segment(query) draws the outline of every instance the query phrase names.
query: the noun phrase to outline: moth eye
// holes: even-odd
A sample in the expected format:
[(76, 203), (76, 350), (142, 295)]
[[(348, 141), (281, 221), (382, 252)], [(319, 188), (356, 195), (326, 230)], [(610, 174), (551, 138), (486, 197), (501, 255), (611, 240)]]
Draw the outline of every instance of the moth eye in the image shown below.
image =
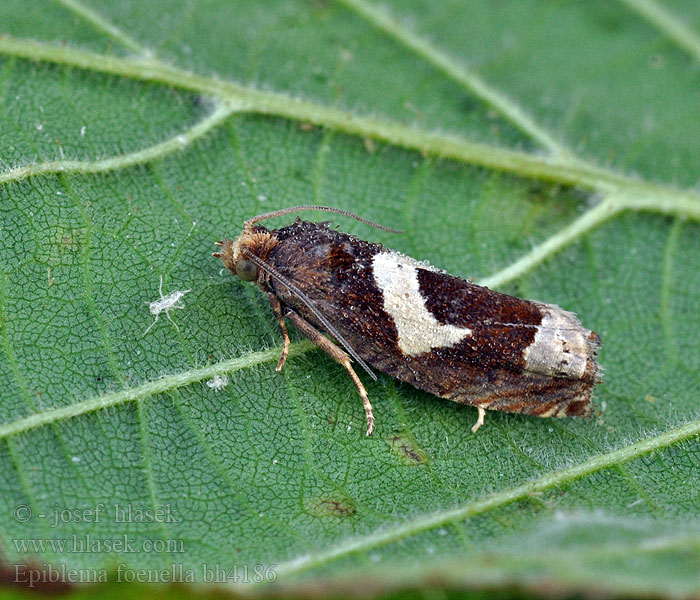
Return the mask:
[(240, 259), (236, 265), (236, 275), (245, 281), (252, 281), (258, 278), (258, 267), (251, 261), (244, 259)]

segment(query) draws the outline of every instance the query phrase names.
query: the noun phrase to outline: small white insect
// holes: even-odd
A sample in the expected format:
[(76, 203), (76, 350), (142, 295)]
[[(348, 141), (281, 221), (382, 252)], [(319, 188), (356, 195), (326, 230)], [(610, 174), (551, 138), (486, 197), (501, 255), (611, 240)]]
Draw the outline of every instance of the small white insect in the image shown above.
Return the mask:
[(173, 321), (168, 312), (173, 309), (183, 309), (184, 305), (180, 301), (186, 293), (190, 293), (191, 289), (183, 290), (177, 290), (172, 292), (166, 296), (163, 296), (162, 287), (163, 277), (161, 274), (159, 289), (160, 299), (148, 303), (150, 312), (155, 316), (154, 322), (143, 332), (144, 337), (148, 332), (157, 322), (160, 314), (163, 312), (179, 332), (177, 324)]
[(226, 374), (219, 375), (217, 374), (211, 380), (206, 381), (206, 385), (210, 388), (214, 390), (218, 391), (222, 389), (227, 386), (229, 382), (228, 378)]

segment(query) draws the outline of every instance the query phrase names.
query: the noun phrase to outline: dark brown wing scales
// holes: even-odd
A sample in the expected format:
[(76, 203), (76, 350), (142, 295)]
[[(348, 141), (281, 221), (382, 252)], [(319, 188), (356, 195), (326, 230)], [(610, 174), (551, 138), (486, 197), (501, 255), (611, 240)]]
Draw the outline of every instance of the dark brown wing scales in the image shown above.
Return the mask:
[[(585, 415), (591, 412), (591, 392), (598, 375), (596, 334), (583, 328), (573, 315), (555, 306), (524, 300), (496, 292), (422, 265), (408, 258), (352, 236), (329, 228), (327, 224), (298, 221), (272, 233), (276, 242), (266, 258), (280, 273), (305, 294), (353, 348), (361, 358), (378, 370), (441, 397), (490, 409), (546, 416)], [(407, 330), (399, 327), (397, 316), (385, 308), (386, 290), (377, 274), (377, 264), (389, 256), (390, 261), (383, 275), (390, 278), (401, 269), (416, 272), (417, 289), (406, 289), (404, 296), (428, 311), (437, 326), (454, 326), (468, 333), (428, 347), (401, 339)], [(266, 282), (268, 290), (319, 330), (328, 332), (313, 312), (280, 282), (271, 279)], [(393, 257), (397, 257), (395, 272), (391, 270)], [(405, 348), (420, 348), (414, 354)]]
[(444, 388), (435, 394), (460, 402), (475, 404), (491, 409), (545, 416), (588, 415), (592, 409), (590, 401), (592, 388), (598, 376), (598, 368), (595, 359), (599, 342), (597, 334), (583, 328), (574, 315), (555, 306), (524, 300), (496, 292), (443, 273), (418, 269), (418, 277), (427, 307), (439, 322), (470, 328), (473, 335), (452, 347), (434, 349), (429, 355), (436, 357), (432, 368), (449, 365), (440, 379)]
[[(397, 333), (392, 320), (382, 309), (382, 292), (377, 288), (372, 271), (372, 258), (383, 249), (381, 245), (363, 241), (344, 233), (329, 229), (325, 223), (297, 222), (276, 232), (279, 242), (270, 255), (270, 260), (277, 265), (279, 270), (311, 298), (320, 312), (327, 316), (362, 358), (378, 370), (386, 372), (386, 366), (401, 359), (396, 356)], [(283, 287), (271, 281), (270, 285), (283, 303), (291, 307), (320, 329), (326, 331), (314, 315)]]
[(426, 306), (440, 323), (471, 328), (473, 335), (457, 346), (447, 350), (452, 356), (488, 369), (503, 368), (513, 371), (521, 371), (526, 367), (523, 352), (533, 341), (543, 318), (542, 312), (536, 303), (499, 293), (441, 272), (418, 269), (418, 279)]

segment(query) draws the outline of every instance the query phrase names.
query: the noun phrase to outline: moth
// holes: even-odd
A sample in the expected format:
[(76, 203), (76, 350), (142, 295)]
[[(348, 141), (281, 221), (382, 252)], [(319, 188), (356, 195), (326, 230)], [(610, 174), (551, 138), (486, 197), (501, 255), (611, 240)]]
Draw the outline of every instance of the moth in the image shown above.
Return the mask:
[(364, 385), (353, 368), (353, 361), (376, 379), (370, 367), (440, 397), (478, 408), (478, 418), (471, 431), (476, 432), (483, 423), (486, 409), (548, 417), (589, 416), (593, 409), (591, 394), (602, 373), (596, 358), (601, 339), (596, 333), (583, 327), (575, 315), (555, 305), (521, 299), (482, 287), (410, 257), (329, 227), (329, 222), (309, 222), (299, 219), (281, 229), (267, 229), (258, 222), (304, 210), (333, 212), (388, 231), (400, 233), (338, 208), (302, 205), (261, 214), (245, 221), (240, 236), (215, 243), (222, 248), (213, 255), (242, 280), (255, 282), (267, 295), (282, 332), (283, 348), (276, 370), (281, 371), (291, 346), (285, 321), (290, 320), (302, 333), (346, 369), (360, 394), (366, 415), (368, 437), (374, 430), (373, 410)]

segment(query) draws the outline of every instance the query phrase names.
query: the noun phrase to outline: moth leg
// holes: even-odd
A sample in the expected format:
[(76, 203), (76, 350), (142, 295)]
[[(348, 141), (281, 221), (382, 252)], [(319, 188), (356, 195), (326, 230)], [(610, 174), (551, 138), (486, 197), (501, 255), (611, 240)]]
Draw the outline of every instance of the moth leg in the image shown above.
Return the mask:
[(477, 406), (478, 412), (478, 417), (477, 421), (471, 429), (472, 433), (476, 433), (480, 427), (484, 424), (484, 420), (486, 412), (484, 408), (480, 406)]
[(287, 329), (284, 316), (280, 302), (276, 296), (270, 293), (268, 293), (269, 300), (271, 308), (277, 319), (283, 336), (283, 348), (281, 356), (276, 367), (276, 371), (280, 372), (287, 358), (290, 345), (290, 340)]
[(374, 425), (374, 420), (373, 411), (365, 388), (360, 379), (352, 367), (350, 357), (347, 353), (326, 337), (309, 323), (292, 310), (288, 309), (284, 313), (304, 335), (328, 354), (328, 355), (346, 368), (360, 395), (365, 410), (367, 422), (367, 427), (366, 436), (372, 436)]

